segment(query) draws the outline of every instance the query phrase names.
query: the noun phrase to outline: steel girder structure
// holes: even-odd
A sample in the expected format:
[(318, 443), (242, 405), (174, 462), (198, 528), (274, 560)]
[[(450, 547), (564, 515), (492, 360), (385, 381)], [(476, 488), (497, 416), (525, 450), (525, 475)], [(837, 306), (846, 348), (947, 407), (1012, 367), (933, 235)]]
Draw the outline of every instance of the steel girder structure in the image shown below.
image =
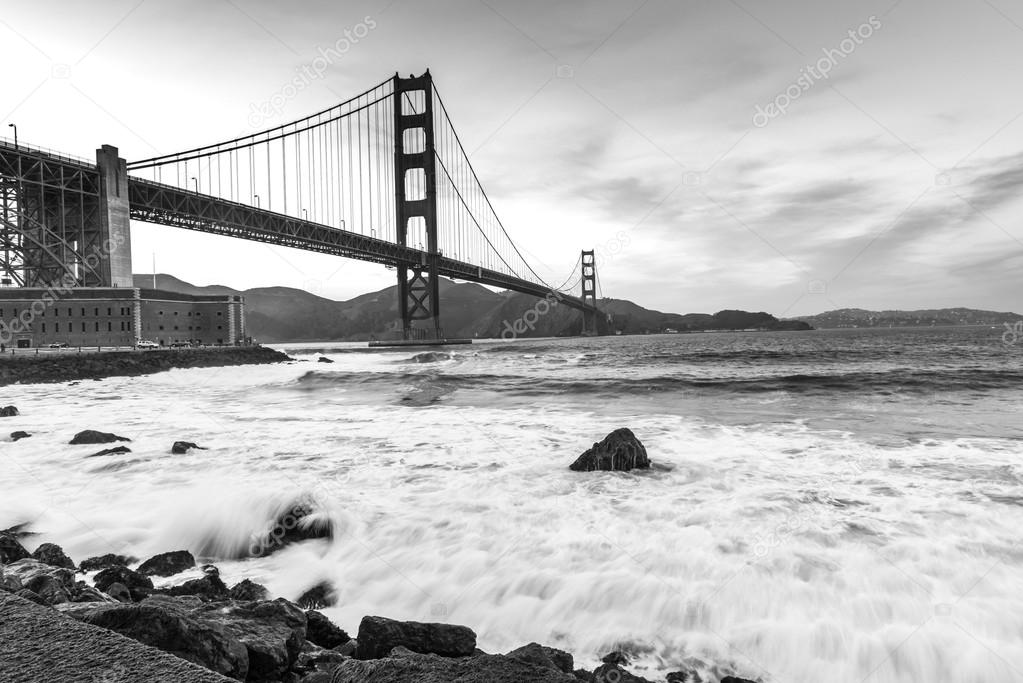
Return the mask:
[(84, 162), (0, 141), (0, 275), (6, 284), (26, 287), (71, 286), (103, 286), (107, 283), (103, 273), (104, 259), (88, 257), (102, 253), (102, 239), (99, 221), (100, 188), (97, 168)]
[[(285, 215), (147, 180), (130, 177), (128, 185), (132, 220), (165, 225), (367, 261), (394, 267), (412, 264), (427, 264), (431, 256), (427, 252), (349, 231), (338, 229)], [(436, 256), (437, 271), (440, 275), (508, 289), (540, 297), (553, 296), (561, 303), (579, 310), (589, 310), (593, 307), (574, 297), (554, 292), (545, 286), (442, 256)]]

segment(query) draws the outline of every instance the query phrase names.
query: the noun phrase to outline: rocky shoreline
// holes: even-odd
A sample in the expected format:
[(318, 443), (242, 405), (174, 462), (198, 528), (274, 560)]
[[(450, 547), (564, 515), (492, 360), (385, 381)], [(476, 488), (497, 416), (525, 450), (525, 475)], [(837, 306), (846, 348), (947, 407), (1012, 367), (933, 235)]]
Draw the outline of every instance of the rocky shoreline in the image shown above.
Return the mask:
[(219, 367), (226, 366), (279, 363), (291, 359), (285, 354), (263, 346), (220, 347), (141, 351), (77, 352), (72, 351), (6, 355), (0, 357), (0, 386), (13, 384), (48, 383), (150, 374), (177, 368)]
[[(562, 683), (652, 683), (627, 671), (629, 656), (622, 652), (608, 652), (600, 666), (591, 671), (575, 668), (572, 654), (533, 642), (504, 654), (489, 654), (477, 648), (476, 635), (468, 626), (395, 620), (373, 615), (363, 617), (354, 638), (314, 608), (330, 603), (330, 588), (316, 587), (295, 601), (270, 596), (264, 587), (244, 579), (229, 588), (214, 565), (198, 565), (191, 553), (184, 550), (162, 553), (139, 563), (137, 559), (113, 554), (89, 558), (76, 565), (55, 543), (41, 543), (31, 554), (22, 543), (31, 534), (18, 527), (0, 532), (0, 634), (0, 671), (4, 671), (19, 654), (10, 652), (20, 635), (11, 629), (15, 621), (47, 622), (50, 631), (63, 631), (66, 617), (85, 626), (111, 631), (232, 680), (265, 683), (411, 683), (415, 682)], [(110, 683), (137, 680), (137, 652), (121, 660), (113, 650), (99, 663), (92, 661), (93, 677)], [(36, 646), (36, 657), (53, 656), (64, 670), (75, 665), (65, 652)], [(668, 673), (666, 683), (703, 683), (695, 670)], [(201, 576), (155, 589), (153, 578), (181, 577), (199, 572)], [(743, 679), (725, 675), (719, 683), (753, 683)], [(91, 638), (88, 631), (78, 631), (80, 640)], [(51, 610), (48, 616), (35, 605)]]

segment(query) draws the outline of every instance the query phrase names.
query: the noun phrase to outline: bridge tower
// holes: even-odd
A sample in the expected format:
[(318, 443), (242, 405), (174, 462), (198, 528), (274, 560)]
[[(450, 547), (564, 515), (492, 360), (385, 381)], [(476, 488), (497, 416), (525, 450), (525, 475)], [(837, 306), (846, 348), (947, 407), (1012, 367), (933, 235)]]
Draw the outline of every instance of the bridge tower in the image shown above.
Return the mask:
[(440, 327), (435, 155), (434, 142), (434, 103), (432, 78), (428, 70), (420, 77), (401, 78), (397, 73), (394, 78), (394, 122), (395, 140), (394, 155), (397, 232), (398, 245), (425, 248), (419, 262), (399, 264), (397, 268), (399, 307), (405, 339), (425, 339), (430, 333), (429, 324), (423, 328), (415, 328), (415, 321), (433, 320), (432, 331), (434, 338), (441, 338)]
[(582, 294), (581, 298), (583, 303), (593, 308), (583, 311), (583, 327), (582, 332), (583, 336), (594, 336), (598, 335), (597, 326), (596, 293), (596, 271), (594, 250), (582, 250), (581, 255), (581, 278)]

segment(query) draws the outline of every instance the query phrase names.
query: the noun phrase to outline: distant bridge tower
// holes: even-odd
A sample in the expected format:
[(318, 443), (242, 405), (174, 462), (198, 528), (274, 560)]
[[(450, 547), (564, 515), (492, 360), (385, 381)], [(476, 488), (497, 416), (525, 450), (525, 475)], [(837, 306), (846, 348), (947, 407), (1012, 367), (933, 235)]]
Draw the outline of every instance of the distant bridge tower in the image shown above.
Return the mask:
[(582, 335), (587, 336), (594, 336), (598, 334), (597, 328), (596, 291), (596, 281), (595, 258), (593, 250), (583, 250), (581, 254), (581, 268), (582, 302), (592, 308), (583, 311), (583, 324)]
[(405, 339), (424, 338), (429, 329), (416, 329), (413, 321), (433, 319), (433, 334), (440, 339), (438, 253), (433, 96), (432, 78), (428, 70), (422, 76), (405, 78), (394, 76), (394, 120), (395, 142), (394, 152), (397, 234), (398, 245), (425, 250), (419, 263), (401, 263), (397, 267), (399, 306)]

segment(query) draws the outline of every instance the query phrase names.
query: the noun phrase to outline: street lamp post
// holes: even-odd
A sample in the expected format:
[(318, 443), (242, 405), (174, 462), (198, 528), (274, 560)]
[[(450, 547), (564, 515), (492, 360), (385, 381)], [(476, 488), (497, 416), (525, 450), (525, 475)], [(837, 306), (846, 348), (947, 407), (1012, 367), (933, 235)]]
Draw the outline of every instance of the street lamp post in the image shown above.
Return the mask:
[(261, 208), (260, 205), (260, 198), (258, 194), (255, 194), (254, 197), (256, 204), (257, 208)]
[(304, 218), (307, 222), (308, 220), (308, 210), (303, 208), (302, 210), (304, 215)]
[(191, 177), (191, 179), (195, 184), (195, 192), (199, 194), (199, 190), (198, 181), (196, 177)]
[(17, 150), (18, 146), (18, 136), (17, 125), (13, 123), (9, 123), (9, 127), (13, 128), (14, 134), (14, 141), (15, 147)]

